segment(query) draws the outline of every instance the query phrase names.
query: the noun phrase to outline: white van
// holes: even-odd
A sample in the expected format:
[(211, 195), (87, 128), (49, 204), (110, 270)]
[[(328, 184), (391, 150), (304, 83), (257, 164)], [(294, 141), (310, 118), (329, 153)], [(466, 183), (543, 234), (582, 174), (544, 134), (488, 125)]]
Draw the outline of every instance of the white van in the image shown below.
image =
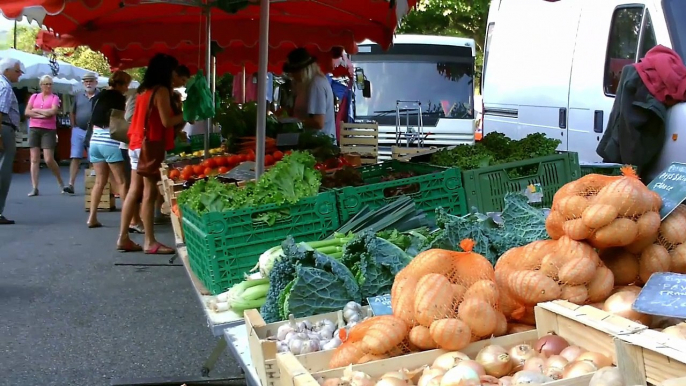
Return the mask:
[[(483, 132), (501, 132), (513, 138), (520, 138), (537, 131), (562, 141), (558, 150), (578, 151), (581, 162), (602, 162), (596, 152), (596, 148), (607, 126), (621, 70), (625, 65), (637, 62), (648, 50), (659, 44), (674, 49), (682, 58), (686, 58), (686, 0), (561, 0), (553, 2), (545, 0), (492, 0), (489, 12), (482, 84), (484, 109)], [(666, 130), (666, 143), (660, 158), (648, 175), (652, 178), (673, 161), (686, 162), (686, 131), (683, 138), (678, 138), (678, 128), (686, 129), (686, 102), (670, 108)]]

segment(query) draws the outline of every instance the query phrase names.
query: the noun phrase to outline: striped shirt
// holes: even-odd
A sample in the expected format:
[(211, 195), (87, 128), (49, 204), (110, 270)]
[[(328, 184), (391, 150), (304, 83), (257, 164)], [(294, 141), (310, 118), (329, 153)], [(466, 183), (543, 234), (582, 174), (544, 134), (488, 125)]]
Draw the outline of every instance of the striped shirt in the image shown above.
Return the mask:
[(96, 144), (108, 146), (119, 147), (121, 143), (111, 138), (109, 129), (105, 128), (102, 128), (98, 126), (93, 126), (93, 133), (90, 142), (92, 144)]

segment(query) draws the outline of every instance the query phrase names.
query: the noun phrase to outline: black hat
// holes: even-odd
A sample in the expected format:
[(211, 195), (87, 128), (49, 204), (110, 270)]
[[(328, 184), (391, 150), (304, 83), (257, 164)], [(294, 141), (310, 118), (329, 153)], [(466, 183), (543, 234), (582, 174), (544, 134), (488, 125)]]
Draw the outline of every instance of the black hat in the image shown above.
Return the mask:
[(317, 58), (310, 55), (308, 51), (304, 48), (296, 48), (288, 54), (287, 58), (287, 62), (283, 66), (283, 72), (288, 73), (292, 73), (300, 70), (316, 62)]

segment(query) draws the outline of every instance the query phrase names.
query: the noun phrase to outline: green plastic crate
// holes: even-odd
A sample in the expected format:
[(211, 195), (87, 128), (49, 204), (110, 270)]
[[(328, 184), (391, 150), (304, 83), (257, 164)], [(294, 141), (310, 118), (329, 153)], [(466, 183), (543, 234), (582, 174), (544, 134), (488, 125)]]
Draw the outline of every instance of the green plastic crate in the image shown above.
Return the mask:
[[(435, 218), (435, 208), (442, 207), (452, 214), (461, 215), (468, 213), (461, 178), (460, 170), (456, 168), (447, 168), (421, 163), (411, 163), (392, 160), (377, 164), (369, 165), (359, 168), (366, 185), (358, 187), (347, 187), (336, 189), (341, 222), (343, 223), (358, 213), (367, 205), (373, 210), (395, 200), (398, 196), (386, 197), (385, 189), (414, 184), (419, 184), (419, 191), (410, 195), (418, 208), (424, 210), (428, 218)], [(381, 178), (393, 172), (407, 172), (409, 171), (415, 172), (418, 176), (391, 181), (381, 182)]]
[[(198, 151), (204, 149), (204, 134), (199, 134), (195, 135), (190, 135), (190, 145), (191, 151)], [(210, 133), (210, 140), (209, 147), (210, 149), (215, 148), (221, 146), (221, 137), (220, 133)]]
[[(580, 178), (581, 172), (577, 153), (569, 152), (554, 155), (471, 170), (462, 172), (463, 182), (466, 194), (466, 198), (469, 210), (475, 207), (481, 213), (502, 211), (504, 204), (504, 196), (508, 193), (518, 193), (524, 191), (528, 186), (539, 184), (543, 193), (542, 206), (549, 208), (552, 204), (552, 199), (557, 190), (567, 183)], [(514, 178), (509, 177), (508, 171), (512, 169), (532, 166), (537, 166), (536, 170), (529, 176)]]
[(589, 174), (598, 174), (612, 176), (621, 176), (621, 168), (625, 165), (611, 164), (600, 164), (596, 165), (588, 164), (580, 165), (581, 177)]
[[(316, 196), (303, 199), (294, 205), (266, 205), (256, 208), (249, 208), (233, 211), (208, 213), (200, 216), (186, 206), (182, 207), (183, 228), (191, 269), (210, 292), (216, 295), (229, 289), (232, 285), (244, 280), (244, 274), (257, 264), (259, 256), (268, 249), (278, 245), (290, 235), (297, 241), (312, 241), (324, 239), (337, 229), (340, 224), (336, 207), (336, 197), (334, 192), (323, 192)], [(253, 221), (257, 216), (269, 212), (286, 210), (290, 213), (288, 217), (280, 219), (273, 225)]]

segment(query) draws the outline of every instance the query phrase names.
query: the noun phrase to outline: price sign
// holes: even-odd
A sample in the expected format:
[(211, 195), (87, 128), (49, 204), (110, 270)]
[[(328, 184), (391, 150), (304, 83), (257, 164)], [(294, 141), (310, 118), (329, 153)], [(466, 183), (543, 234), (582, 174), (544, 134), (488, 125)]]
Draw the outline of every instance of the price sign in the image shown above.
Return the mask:
[(686, 275), (682, 274), (668, 273), (654, 273), (642, 289), (639, 295), (633, 305), (633, 309), (639, 312), (647, 314), (679, 318), (686, 318)]
[(660, 213), (662, 221), (679, 205), (686, 199), (686, 164), (682, 163), (673, 163), (648, 185), (648, 188), (657, 193), (662, 197), (663, 203)]
[(387, 295), (382, 295), (374, 297), (367, 298), (369, 305), (374, 316), (387, 315), (392, 315), (391, 301), (390, 294), (385, 294)]

